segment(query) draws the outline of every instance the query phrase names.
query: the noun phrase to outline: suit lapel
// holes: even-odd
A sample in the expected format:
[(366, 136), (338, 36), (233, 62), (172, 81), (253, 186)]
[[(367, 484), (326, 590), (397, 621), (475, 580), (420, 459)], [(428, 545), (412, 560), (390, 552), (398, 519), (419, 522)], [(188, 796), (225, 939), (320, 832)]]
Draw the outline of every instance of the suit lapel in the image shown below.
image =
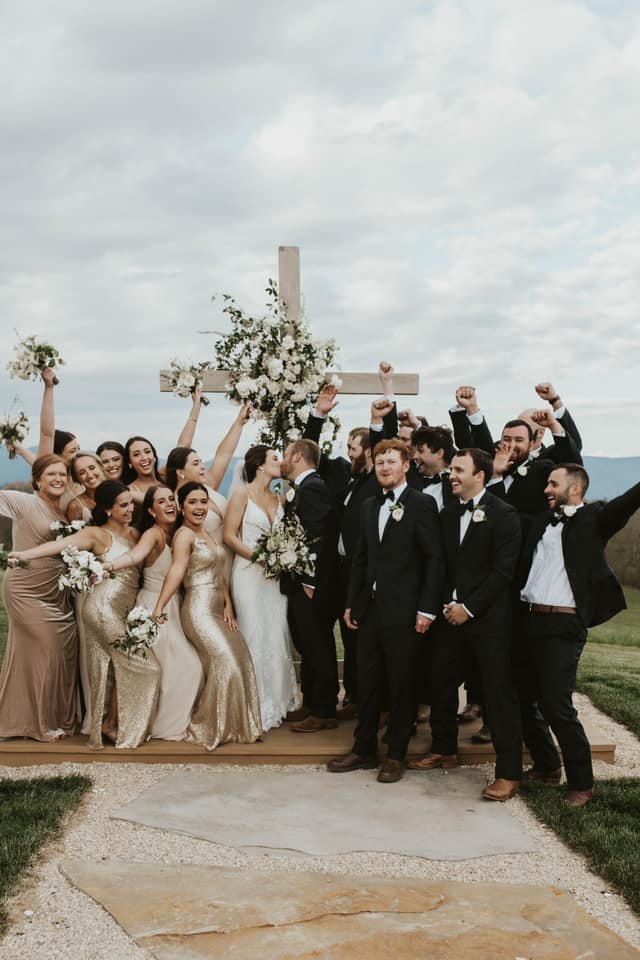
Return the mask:
[[(395, 520), (390, 512), (385, 524), (380, 542), (382, 545), (390, 530), (396, 523), (400, 523), (402, 520)], [(401, 495), (396, 502), (403, 505), (409, 494), (410, 487), (407, 485)]]

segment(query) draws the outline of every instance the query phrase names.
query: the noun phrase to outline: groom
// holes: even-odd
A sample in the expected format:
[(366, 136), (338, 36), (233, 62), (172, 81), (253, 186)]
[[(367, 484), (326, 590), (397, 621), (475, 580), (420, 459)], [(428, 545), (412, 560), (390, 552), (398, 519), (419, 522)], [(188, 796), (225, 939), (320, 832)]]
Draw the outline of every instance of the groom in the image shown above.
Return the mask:
[(311, 733), (336, 727), (336, 704), (339, 689), (336, 652), (333, 625), (336, 619), (337, 577), (336, 553), (337, 535), (337, 516), (333, 497), (317, 471), (320, 460), (320, 449), (314, 441), (302, 439), (292, 443), (286, 448), (281, 465), (281, 476), (290, 481), (291, 487), (287, 494), (286, 513), (295, 511), (304, 528), (316, 559), (314, 575), (296, 579), (286, 575), (281, 578), (281, 589), (289, 598), (289, 618), (294, 643), (301, 656), (301, 672), (303, 707), (308, 716), (290, 727), (295, 733)]

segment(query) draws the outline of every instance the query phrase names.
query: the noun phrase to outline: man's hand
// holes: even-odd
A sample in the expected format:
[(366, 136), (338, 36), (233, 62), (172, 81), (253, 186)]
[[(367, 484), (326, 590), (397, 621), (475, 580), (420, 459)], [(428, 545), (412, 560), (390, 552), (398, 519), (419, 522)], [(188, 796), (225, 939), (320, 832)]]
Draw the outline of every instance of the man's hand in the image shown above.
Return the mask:
[(373, 401), (371, 405), (371, 418), (372, 422), (376, 422), (382, 419), (388, 414), (392, 412), (394, 405), (394, 401), (385, 397)]
[(420, 634), (425, 634), (429, 630), (432, 625), (434, 621), (430, 618), (422, 615), (419, 612), (416, 616), (415, 631)]
[(409, 426), (413, 429), (418, 429), (421, 425), (421, 423), (411, 409), (399, 411), (398, 418), (400, 425)]
[(379, 365), (378, 372), (383, 388), (383, 392), (385, 396), (389, 396), (393, 394), (393, 380), (394, 368), (388, 361), (381, 361)]
[(337, 406), (339, 402), (336, 398), (338, 391), (336, 386), (329, 384), (324, 384), (319, 394), (316, 404), (316, 409), (321, 416), (326, 416)]
[(445, 618), (450, 625), (455, 626), (462, 625), (470, 619), (469, 615), (462, 604), (456, 602), (452, 602), (444, 605), (444, 610), (443, 610)]
[(541, 399), (550, 403), (554, 409), (558, 409), (563, 404), (560, 397), (552, 383), (548, 382), (541, 382), (535, 386), (535, 391)]
[(464, 408), (468, 416), (477, 413), (479, 409), (477, 398), (476, 387), (461, 385), (456, 391), (455, 397), (457, 405)]
[(304, 592), (308, 599), (312, 600), (314, 596), (314, 588), (310, 586), (304, 585), (303, 584), (303, 588)]
[(493, 475), (497, 477), (502, 477), (509, 469), (511, 457), (513, 450), (513, 444), (505, 441), (500, 441), (497, 445), (493, 463)]
[(351, 618), (351, 609), (347, 608), (344, 612), (344, 621), (348, 629), (354, 630), (358, 630), (358, 621)]
[(535, 424), (544, 429), (549, 429), (552, 433), (562, 435), (564, 432), (562, 427), (558, 422), (551, 411), (545, 407), (544, 409), (533, 411), (531, 415), (531, 418)]

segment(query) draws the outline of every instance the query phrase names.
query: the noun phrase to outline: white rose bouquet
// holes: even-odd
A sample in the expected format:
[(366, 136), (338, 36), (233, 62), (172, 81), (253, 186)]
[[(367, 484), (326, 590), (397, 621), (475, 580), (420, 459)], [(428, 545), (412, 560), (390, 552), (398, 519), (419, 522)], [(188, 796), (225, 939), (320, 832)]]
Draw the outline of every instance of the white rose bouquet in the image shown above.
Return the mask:
[(23, 442), (27, 435), (28, 431), (28, 417), (22, 412), (15, 414), (10, 414), (0, 421), (0, 438), (7, 446), (9, 455), (9, 459), (14, 459), (16, 454), (15, 449), (15, 444)]
[[(287, 317), (286, 308), (279, 298), (276, 283), (269, 279), (266, 291), (269, 297), (266, 316), (252, 317), (240, 310), (231, 296), (225, 294), (223, 311), (231, 318), (232, 331), (221, 335), (214, 348), (216, 368), (229, 371), (226, 396), (237, 403), (251, 402), (257, 418), (265, 422), (259, 441), (280, 447), (302, 436), (309, 413), (309, 404), (327, 381), (326, 371), (333, 363), (337, 348), (334, 340), (314, 340), (309, 325), (302, 316), (294, 322)], [(336, 421), (328, 418), (327, 429), (322, 439), (324, 451), (329, 450), (335, 438)], [(341, 385), (338, 377), (334, 375), (328, 380), (337, 386)]]
[(56, 540), (62, 539), (78, 532), (86, 526), (86, 521), (80, 520), (76, 520), (68, 523), (64, 521), (55, 521), (50, 525), (50, 529), (54, 534)]
[[(63, 365), (65, 361), (61, 358), (59, 351), (52, 345), (44, 341), (40, 341), (33, 335), (20, 340), (15, 349), (16, 359), (7, 363), (7, 370), (11, 377), (16, 377), (23, 380), (38, 380), (41, 370), (46, 367), (53, 368)], [(54, 377), (54, 384), (59, 383), (58, 378)]]
[(83, 551), (71, 545), (63, 551), (61, 555), (67, 569), (58, 579), (58, 586), (60, 590), (67, 588), (77, 593), (91, 592), (95, 586), (105, 578), (106, 572), (104, 566), (91, 551)]
[(143, 606), (137, 606), (132, 609), (127, 616), (125, 636), (113, 641), (111, 645), (115, 648), (126, 652), (129, 657), (133, 655), (140, 655), (143, 659), (147, 659), (147, 651), (155, 643), (159, 631), (159, 627), (148, 609)]
[[(184, 399), (193, 394), (196, 389), (202, 386), (202, 373), (211, 368), (208, 362), (197, 364), (180, 361), (175, 358), (170, 361), (169, 379), (173, 395)], [(203, 395), (200, 402), (205, 406), (209, 405), (209, 400)]]
[(262, 564), (265, 578), (276, 578), (285, 573), (296, 576), (314, 576), (315, 570), (316, 554), (312, 552), (304, 529), (297, 515), (293, 514), (285, 517), (269, 531), (259, 538), (250, 562)]

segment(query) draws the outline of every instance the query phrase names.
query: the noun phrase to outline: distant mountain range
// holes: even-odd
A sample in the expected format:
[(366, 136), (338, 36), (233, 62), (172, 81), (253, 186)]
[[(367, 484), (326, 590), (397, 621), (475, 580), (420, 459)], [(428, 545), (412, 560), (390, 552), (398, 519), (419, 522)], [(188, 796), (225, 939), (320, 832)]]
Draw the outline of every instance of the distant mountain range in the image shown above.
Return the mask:
[[(616, 458), (584, 456), (584, 462), (591, 480), (588, 499), (610, 499), (621, 493), (640, 480), (640, 456)], [(30, 480), (30, 469), (20, 457), (10, 461), (5, 447), (0, 448), (0, 487), (13, 482)], [(221, 492), (226, 495), (230, 485), (234, 470), (239, 458), (233, 458), (221, 486)]]

